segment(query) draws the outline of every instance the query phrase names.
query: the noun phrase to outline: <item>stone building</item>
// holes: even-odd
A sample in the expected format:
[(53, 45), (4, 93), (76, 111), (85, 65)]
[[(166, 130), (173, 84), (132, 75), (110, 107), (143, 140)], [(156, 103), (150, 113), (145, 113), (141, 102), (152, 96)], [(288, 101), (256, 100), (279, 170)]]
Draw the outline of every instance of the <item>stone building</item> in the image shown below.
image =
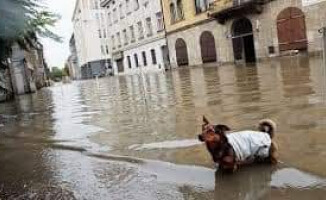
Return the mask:
[(10, 70), (8, 65), (10, 65), (7, 63), (0, 63), (0, 102), (5, 101), (12, 98), (13, 94), (13, 91), (11, 81)]
[(93, 78), (97, 76), (105, 76), (107, 73), (107, 68), (111, 67), (110, 60), (110, 56), (108, 48), (108, 44), (109, 40), (107, 30), (105, 24), (106, 20), (104, 16), (104, 10), (100, 6), (100, 0), (77, 0), (74, 11), (72, 20), (74, 29), (74, 37), (75, 43), (79, 66), (81, 69), (81, 77), (84, 79)]
[(169, 65), (168, 56), (168, 50), (166, 42), (162, 9), (160, 0), (103, 0), (100, 5), (105, 8), (105, 14), (107, 21), (106, 25), (110, 40), (109, 50), (112, 55), (114, 74), (126, 74), (137, 73), (140, 71), (160, 71)]
[(185, 65), (200, 65), (204, 63), (247, 62), (255, 62), (260, 59), (300, 52), (312, 54), (318, 53), (322, 50), (321, 39), (321, 35), (318, 31), (321, 27), (325, 25), (326, 17), (326, 4), (325, 0), (188, 0), (163, 0), (163, 8), (171, 65), (174, 67)]
[(12, 49), (11, 56), (9, 65), (13, 91), (17, 95), (36, 92), (36, 90), (41, 88), (45, 86), (48, 79), (47, 66), (44, 59), (43, 54), (43, 46), (39, 42), (35, 41), (33, 47), (29, 46), (27, 51), (23, 49), (17, 44), (13, 44)]

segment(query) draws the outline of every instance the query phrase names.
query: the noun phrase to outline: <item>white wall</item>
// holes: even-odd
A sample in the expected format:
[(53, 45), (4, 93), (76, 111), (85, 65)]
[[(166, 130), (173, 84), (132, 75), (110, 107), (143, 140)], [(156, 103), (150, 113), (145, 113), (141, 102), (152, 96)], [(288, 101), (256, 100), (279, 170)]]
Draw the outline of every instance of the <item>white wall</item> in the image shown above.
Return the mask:
[[(155, 71), (164, 69), (164, 64), (162, 59), (161, 46), (166, 45), (166, 42), (164, 29), (159, 29), (156, 13), (162, 13), (160, 0), (139, 0), (139, 8), (135, 9), (135, 0), (130, 0), (129, 9), (130, 13), (127, 12), (126, 0), (104, 0), (101, 5), (105, 7), (106, 17), (106, 25), (109, 35), (109, 44), (110, 52), (112, 55), (115, 72), (117, 72), (117, 67), (114, 58), (114, 53), (123, 52), (123, 60), (125, 72), (123, 74), (133, 73), (138, 71), (140, 68), (135, 67), (134, 57), (134, 53), (137, 53), (139, 62), (142, 66), (143, 61), (142, 58), (142, 51), (146, 51), (148, 66), (143, 68), (146, 71)], [(149, 17), (151, 18), (152, 30), (152, 35), (148, 36), (146, 21)], [(142, 22), (144, 37), (143, 39), (139, 39), (138, 22)], [(155, 49), (157, 61), (156, 65), (152, 65), (152, 58), (150, 53), (151, 49)], [(130, 26), (134, 26), (135, 42), (131, 43), (131, 37)], [(127, 56), (131, 56), (132, 65), (132, 69), (129, 69), (128, 65)], [(123, 29), (127, 31), (128, 41), (126, 45), (125, 44)], [(118, 44), (117, 33), (120, 33), (121, 43), (121, 47), (118, 48)], [(113, 10), (116, 10), (118, 21), (114, 23)], [(120, 5), (122, 5), (122, 19), (120, 13)], [(115, 46), (112, 42), (112, 35), (115, 39)], [(109, 19), (109, 12), (111, 17), (111, 23)], [(160, 65), (162, 69), (158, 69)]]
[[(103, 24), (105, 24), (104, 20), (101, 21), (101, 14), (103, 19), (105, 12), (100, 6), (100, 0), (77, 0), (75, 9), (72, 21), (74, 28), (74, 32), (76, 44), (77, 53), (79, 61), (80, 67), (89, 62), (105, 59), (109, 59), (111, 57), (106, 52), (102, 53), (101, 50), (101, 45), (103, 46), (108, 45), (106, 38), (103, 37), (103, 31), (106, 31), (105, 29), (103, 30)], [(98, 30), (102, 31), (101, 32), (101, 38), (100, 38)], [(95, 7), (95, 1), (98, 4)]]

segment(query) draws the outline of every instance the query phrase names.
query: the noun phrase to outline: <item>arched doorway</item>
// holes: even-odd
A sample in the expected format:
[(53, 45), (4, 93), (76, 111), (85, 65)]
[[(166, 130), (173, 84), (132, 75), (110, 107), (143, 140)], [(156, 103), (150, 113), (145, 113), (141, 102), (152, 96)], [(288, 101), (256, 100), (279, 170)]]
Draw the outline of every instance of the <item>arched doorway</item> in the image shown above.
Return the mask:
[(254, 39), (252, 25), (249, 19), (245, 18), (241, 18), (241, 19), (236, 20), (233, 22), (232, 29), (232, 38), (234, 55), (235, 61), (244, 61), (247, 63), (251, 63), (256, 62), (256, 57), (254, 43)]
[(206, 31), (202, 33), (200, 39), (201, 52), (202, 60), (203, 63), (216, 62), (217, 58), (216, 53), (215, 42), (214, 37), (212, 33), (208, 31)]
[(278, 33), (279, 49), (280, 51), (295, 50), (307, 50), (308, 47), (307, 42), (306, 30), (305, 19), (304, 13), (298, 8), (294, 7), (289, 7), (280, 12), (277, 18), (277, 27)]
[(177, 61), (178, 66), (188, 65), (189, 63), (188, 57), (187, 46), (184, 40), (180, 38), (178, 39), (177, 40), (175, 46), (176, 51), (176, 55)]

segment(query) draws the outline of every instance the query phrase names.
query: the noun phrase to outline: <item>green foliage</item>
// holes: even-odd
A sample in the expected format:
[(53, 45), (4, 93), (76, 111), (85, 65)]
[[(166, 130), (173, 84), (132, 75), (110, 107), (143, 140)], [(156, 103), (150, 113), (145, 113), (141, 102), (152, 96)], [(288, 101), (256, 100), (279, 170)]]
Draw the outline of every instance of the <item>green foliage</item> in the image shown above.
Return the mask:
[(61, 81), (63, 76), (64, 76), (63, 72), (64, 71), (57, 67), (52, 67), (52, 69), (50, 75), (51, 79), (55, 81)]
[(59, 16), (55, 14), (48, 11), (46, 7), (41, 4), (41, 0), (0, 0), (0, 62), (3, 62), (10, 54), (10, 50), (13, 43), (17, 42), (23, 49), (27, 50), (31, 47), (35, 47), (36, 42), (38, 37), (44, 37), (51, 38), (57, 41), (61, 41), (61, 38), (53, 32), (52, 33), (51, 29), (60, 18)]

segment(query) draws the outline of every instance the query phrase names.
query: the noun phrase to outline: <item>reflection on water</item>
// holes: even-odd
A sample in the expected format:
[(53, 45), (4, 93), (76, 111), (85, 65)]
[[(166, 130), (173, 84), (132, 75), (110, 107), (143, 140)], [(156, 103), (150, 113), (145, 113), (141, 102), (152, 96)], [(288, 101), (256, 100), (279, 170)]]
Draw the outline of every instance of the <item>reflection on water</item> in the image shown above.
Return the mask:
[[(275, 199), (285, 197), (299, 199), (312, 195), (317, 198), (325, 194), (325, 180), (319, 177), (325, 176), (326, 156), (325, 116), (326, 112), (325, 101), (326, 80), (321, 60), (302, 58), (282, 58), (282, 59), (250, 66), (236, 66), (230, 65), (207, 68), (185, 68), (163, 74), (148, 74), (143, 78), (137, 75), (113, 77), (103, 79), (78, 82), (68, 85), (61, 85), (43, 90), (37, 94), (22, 96), (15, 102), (0, 104), (0, 176), (3, 183), (17, 182), (23, 192), (25, 186), (35, 188), (40, 184), (64, 187), (65, 191), (73, 191), (77, 198), (96, 199), (109, 196), (113, 199), (211, 199), (258, 199), (262, 198)], [(234, 130), (253, 129), (261, 118), (271, 118), (278, 122), (277, 142), (279, 143), (281, 159), (287, 165), (274, 169), (264, 166), (246, 168), (233, 175), (214, 174), (212, 161), (204, 146), (196, 141), (196, 136), (200, 131), (202, 114), (206, 116), (215, 123), (224, 123), (230, 125)], [(319, 176), (310, 175), (310, 172)]]

